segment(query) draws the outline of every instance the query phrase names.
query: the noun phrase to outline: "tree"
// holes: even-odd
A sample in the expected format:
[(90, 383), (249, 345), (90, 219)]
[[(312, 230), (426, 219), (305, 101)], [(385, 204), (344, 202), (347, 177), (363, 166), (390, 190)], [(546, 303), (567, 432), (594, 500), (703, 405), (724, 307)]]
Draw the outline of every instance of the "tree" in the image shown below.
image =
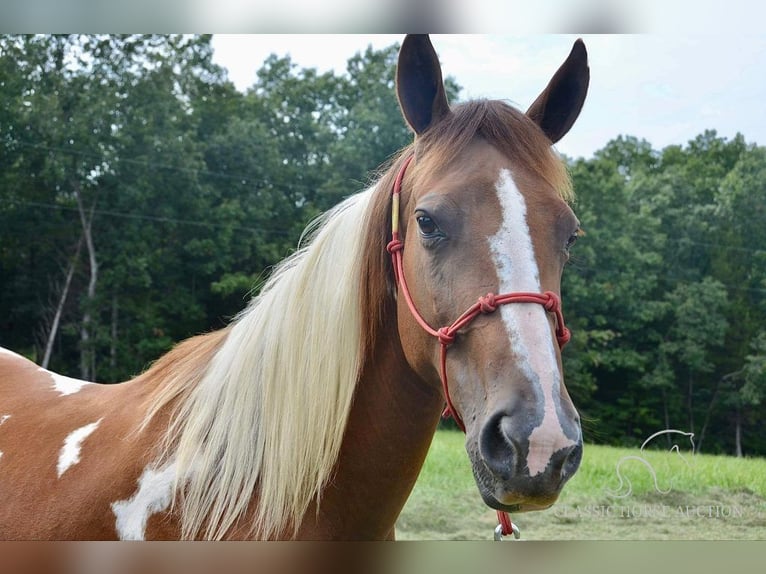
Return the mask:
[[(734, 453), (741, 455), (747, 438), (743, 432), (748, 423), (758, 428), (765, 412), (761, 399), (763, 395), (763, 325), (766, 319), (766, 251), (763, 247), (766, 233), (766, 149), (749, 145), (732, 169), (722, 181), (716, 196), (716, 214), (719, 225), (714, 251), (713, 267), (717, 275), (725, 278), (732, 302), (728, 314), (728, 320), (732, 327), (726, 335), (725, 349), (720, 358), (723, 372), (721, 392), (723, 406), (728, 412), (720, 423), (734, 425)], [(751, 450), (763, 451), (762, 433), (751, 433), (750, 438)]]
[[(712, 277), (705, 277), (700, 283), (680, 283), (667, 296), (671, 316), (669, 320), (670, 326), (666, 336), (660, 345), (660, 353), (675, 365), (674, 374), (675, 382), (681, 387), (678, 391), (678, 396), (683, 396), (686, 409), (686, 432), (696, 432), (696, 403), (707, 401), (712, 406), (715, 399), (715, 389), (710, 389), (710, 382), (700, 390), (700, 377), (713, 373), (715, 352), (721, 350), (728, 325), (725, 317), (728, 304), (727, 293), (724, 285)], [(702, 449), (707, 429), (707, 419), (701, 429), (697, 443), (697, 448)]]
[(575, 249), (569, 271), (565, 272), (563, 290), (574, 333), (572, 348), (563, 354), (569, 387), (588, 419), (597, 420), (592, 440), (641, 440), (661, 427), (681, 427), (699, 432), (698, 444), (714, 450), (725, 448), (721, 428), (728, 424), (726, 412), (741, 389), (740, 373), (757, 325), (763, 320), (761, 285), (764, 267), (754, 260), (764, 227), (762, 158), (739, 135), (729, 142), (709, 130), (684, 146), (671, 146), (657, 153), (645, 142), (625, 136), (612, 141), (591, 160), (579, 160), (570, 167), (578, 197), (575, 207), (586, 235)]
[[(95, 357), (105, 338), (102, 327), (105, 306), (114, 317), (114, 285), (132, 274), (116, 271), (121, 259), (110, 250), (118, 245), (126, 253), (131, 252), (131, 243), (114, 224), (113, 213), (124, 218), (137, 205), (141, 205), (141, 192), (137, 196), (121, 176), (131, 174), (136, 181), (142, 168), (157, 169), (145, 152), (138, 151), (133, 144), (141, 138), (139, 125), (148, 126), (147, 117), (162, 118), (154, 125), (153, 144), (162, 136), (180, 152), (178, 164), (163, 166), (179, 173), (192, 173), (186, 159), (196, 157), (184, 145), (183, 131), (189, 129), (188, 104), (195, 86), (216, 78), (207, 38), (135, 36), (27, 36), (2, 38), (2, 69), (13, 63), (11, 78), (1, 86), (9, 92), (3, 112), (13, 119), (3, 141), (3, 158), (12, 175), (6, 177), (3, 192), (9, 242), (2, 243), (16, 248), (3, 261), (11, 261), (7, 277), (12, 285), (16, 277), (60, 277), (56, 260), (69, 262), (84, 235), (87, 254), (87, 267), (74, 273), (72, 285), (75, 300), (80, 300), (79, 321), (66, 320), (61, 335), (66, 338), (79, 331), (80, 376), (91, 378), (97, 375)], [(25, 315), (23, 323), (36, 324), (47, 322), (38, 304), (35, 311)], [(59, 355), (53, 367), (67, 372), (71, 356)], [(134, 115), (142, 98), (151, 114)], [(45, 290), (47, 280), (35, 280), (38, 293)], [(154, 185), (172, 189), (154, 177)], [(21, 267), (28, 252), (29, 268)], [(145, 228), (137, 242), (147, 240)], [(183, 186), (181, 178), (173, 177), (172, 182)], [(182, 131), (166, 129), (177, 124)], [(158, 145), (151, 152), (164, 152)], [(30, 257), (40, 251), (43, 257)], [(8, 307), (17, 308), (12, 300)]]
[(573, 332), (572, 343), (564, 355), (567, 386), (587, 418), (599, 419), (593, 426), (591, 439), (627, 440), (631, 437), (639, 438), (658, 422), (652, 403), (645, 400), (646, 393), (634, 384), (653, 363), (652, 351), (659, 336), (652, 327), (652, 322), (664, 307), (656, 296), (658, 275), (665, 238), (660, 229), (661, 222), (653, 196), (646, 192), (655, 162), (646, 143), (632, 138), (621, 138), (612, 142), (592, 160), (577, 160), (570, 169), (577, 196), (574, 207), (585, 235), (574, 249), (570, 264), (564, 275), (562, 290)]
[[(100, 167), (96, 134), (108, 132), (110, 107), (114, 99), (109, 78), (95, 73), (91, 75), (82, 72), (83, 53), (87, 48), (83, 38), (66, 36), (3, 37), (1, 51), (4, 60), (14, 59), (18, 66), (12, 82), (3, 85), (3, 89), (22, 91), (11, 95), (10, 101), (16, 105), (14, 123), (7, 133), (4, 150), (14, 161), (15, 177), (3, 191), (12, 208), (5, 214), (8, 219), (14, 218), (13, 212), (25, 211), (21, 217), (22, 225), (32, 229), (35, 236), (29, 247), (20, 245), (15, 255), (32, 254), (39, 249), (48, 250), (38, 241), (42, 231), (51, 224), (58, 228), (45, 238), (55, 238), (57, 247), (47, 253), (56, 254), (59, 246), (65, 246), (64, 258), (68, 258), (83, 235), (88, 255), (90, 281), (83, 307), (81, 326), (81, 356), (82, 374), (89, 375), (91, 348), (90, 342), (92, 301), (95, 291), (97, 268), (95, 249), (90, 237), (90, 222), (85, 215), (94, 207), (98, 189), (93, 175)], [(41, 228), (34, 226), (39, 215), (28, 215), (29, 205), (49, 209), (60, 209), (61, 213), (48, 225)], [(65, 224), (67, 210), (83, 215), (69, 225)], [(56, 276), (44, 263), (38, 270), (48, 276)], [(30, 319), (37, 324), (43, 319), (39, 311)], [(30, 236), (28, 230), (19, 237)]]

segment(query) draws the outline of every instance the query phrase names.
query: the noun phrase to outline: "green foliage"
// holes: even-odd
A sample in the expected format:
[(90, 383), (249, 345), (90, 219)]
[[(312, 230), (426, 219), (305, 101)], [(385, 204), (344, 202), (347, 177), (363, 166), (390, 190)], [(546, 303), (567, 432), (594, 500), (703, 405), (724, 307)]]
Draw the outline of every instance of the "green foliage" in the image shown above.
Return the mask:
[[(579, 197), (575, 206), (587, 236), (577, 245), (563, 288), (569, 321), (576, 330), (571, 350), (564, 354), (568, 383), (586, 419), (586, 434), (594, 441), (633, 444), (665, 427), (695, 432), (705, 449), (733, 452), (736, 427), (743, 421), (730, 409), (740, 407), (750, 425), (763, 414), (761, 404), (743, 400), (754, 387), (745, 387), (744, 371), (757, 381), (761, 366), (751, 347), (766, 316), (763, 246), (766, 218), (763, 208), (766, 198), (764, 149), (746, 144), (740, 135), (729, 141), (708, 130), (684, 147), (672, 146), (657, 153), (646, 142), (620, 136), (589, 160), (579, 160), (570, 167)], [(764, 452), (766, 445), (754, 426), (744, 433), (750, 452)]]
[[(239, 93), (212, 62), (209, 36), (7, 36), (0, 39), (0, 263), (2, 273), (0, 343), (33, 356), (41, 356), (70, 262), (76, 271), (64, 308), (51, 368), (74, 375), (86, 344), (96, 352), (95, 378), (102, 381), (124, 380), (142, 369), (177, 340), (222, 325), (239, 310), (268, 269), (294, 249), (305, 223), (341, 198), (358, 190), (365, 172), (410, 138), (402, 126), (392, 144), (388, 126), (401, 126), (394, 96), (380, 87), (380, 74), (392, 77), (391, 62), (397, 48), (355, 56), (348, 76), (298, 69), (288, 58), (270, 57), (259, 70), (254, 86), (245, 94)], [(73, 191), (78, 191), (89, 214), (98, 270), (94, 300), (85, 302), (90, 272), (88, 257), (78, 249), (84, 231)], [(384, 126), (385, 144), (374, 143), (345, 166), (334, 160), (359, 147), (376, 121)], [(377, 115), (365, 124), (354, 119), (360, 114), (347, 108), (368, 102)], [(86, 309), (92, 312), (89, 342), (78, 340)], [(377, 107), (382, 94), (388, 99), (382, 109)]]
[(756, 406), (761, 404), (766, 394), (766, 331), (761, 331), (753, 341), (751, 347), (751, 352), (745, 358), (745, 365), (743, 369), (743, 375), (744, 383), (739, 392), (739, 397), (744, 404)]
[[(400, 115), (393, 86), (397, 46), (375, 51), (370, 48), (351, 57), (343, 74), (299, 68), (289, 57), (271, 56), (262, 64), (249, 91), (239, 93), (212, 60), (209, 36), (68, 36), (5, 36), (0, 39), (0, 344), (36, 358), (42, 357), (56, 306), (63, 300), (61, 325), (56, 334), (51, 368), (77, 376), (83, 353), (94, 350), (95, 377), (103, 381), (126, 380), (184, 337), (223, 326), (258, 288), (272, 266), (294, 250), (306, 222), (343, 198), (364, 188), (375, 175), (374, 170), (412, 137)], [(736, 137), (729, 141), (708, 130), (685, 145), (656, 150), (647, 141), (619, 135), (591, 158), (569, 163), (578, 198), (574, 206), (585, 234), (574, 250), (562, 286), (566, 316), (574, 338), (563, 354), (568, 389), (583, 414), (586, 437), (591, 441), (634, 445), (666, 426), (696, 433), (706, 451), (733, 453), (737, 436), (745, 453), (766, 453), (766, 439), (758, 427), (766, 412), (764, 372), (766, 368), (766, 150)], [(91, 273), (77, 197), (90, 220), (98, 272), (93, 298), (87, 296)], [(450, 100), (458, 100), (459, 85), (447, 78)], [(85, 342), (81, 331), (86, 314), (90, 316), (90, 338)], [(67, 296), (62, 298), (67, 270), (75, 271)]]

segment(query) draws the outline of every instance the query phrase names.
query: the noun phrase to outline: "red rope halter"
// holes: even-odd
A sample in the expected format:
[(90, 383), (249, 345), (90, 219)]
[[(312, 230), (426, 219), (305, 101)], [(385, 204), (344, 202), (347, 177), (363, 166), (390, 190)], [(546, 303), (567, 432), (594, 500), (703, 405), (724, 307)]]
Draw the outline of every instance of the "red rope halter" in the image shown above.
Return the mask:
[[(480, 315), (493, 313), (500, 305), (511, 303), (535, 303), (543, 305), (546, 311), (554, 314), (556, 321), (556, 336), (559, 346), (563, 347), (570, 339), (570, 332), (565, 325), (559, 296), (549, 290), (543, 293), (519, 292), (497, 295), (489, 293), (481, 297), (455, 320), (451, 325), (435, 329), (431, 327), (418, 311), (411, 296), (404, 274), (403, 261), (403, 253), (404, 244), (399, 235), (399, 207), (402, 181), (406, 170), (414, 156), (410, 156), (403, 163), (396, 177), (392, 191), (392, 238), (386, 249), (391, 255), (396, 281), (414, 318), (427, 333), (437, 338), (440, 344), (440, 375), (446, 402), (443, 417), (453, 417), (462, 432), (466, 431), (464, 423), (454, 406), (450, 395), (447, 376), (446, 359), (448, 347), (454, 342), (457, 332)], [(502, 535), (511, 535), (514, 531), (513, 525), (506, 512), (497, 511)]]

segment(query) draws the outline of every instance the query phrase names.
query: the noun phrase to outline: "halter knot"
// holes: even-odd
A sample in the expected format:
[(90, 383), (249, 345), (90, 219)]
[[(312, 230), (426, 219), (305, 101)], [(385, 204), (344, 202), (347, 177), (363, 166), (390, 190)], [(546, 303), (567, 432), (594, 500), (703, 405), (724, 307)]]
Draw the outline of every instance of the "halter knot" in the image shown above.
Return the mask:
[(399, 238), (393, 239), (387, 244), (386, 249), (389, 254), (393, 254), (402, 250), (404, 246), (403, 242)]
[(487, 295), (483, 296), (478, 299), (479, 308), (482, 313), (488, 314), (494, 312), (497, 308), (496, 300), (496, 296), (492, 293), (488, 293)]
[(547, 300), (542, 304), (547, 312), (555, 312), (560, 308), (560, 303), (558, 298), (555, 293), (547, 290), (544, 294)]
[(439, 341), (441, 345), (445, 347), (450, 345), (455, 341), (455, 336), (450, 327), (442, 327), (437, 330), (437, 336)]

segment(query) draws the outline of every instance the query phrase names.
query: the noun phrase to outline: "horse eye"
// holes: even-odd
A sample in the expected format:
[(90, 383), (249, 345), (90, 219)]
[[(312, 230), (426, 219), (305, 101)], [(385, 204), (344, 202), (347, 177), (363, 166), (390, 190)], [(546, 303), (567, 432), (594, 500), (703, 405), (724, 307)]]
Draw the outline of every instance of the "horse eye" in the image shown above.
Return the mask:
[(419, 215), (416, 219), (419, 227), (420, 233), (425, 237), (431, 237), (438, 234), (439, 230), (438, 226), (436, 224), (430, 216), (424, 215)]
[(579, 229), (569, 237), (565, 245), (565, 250), (568, 252), (573, 246), (576, 242), (577, 240), (583, 233), (581, 229)]

